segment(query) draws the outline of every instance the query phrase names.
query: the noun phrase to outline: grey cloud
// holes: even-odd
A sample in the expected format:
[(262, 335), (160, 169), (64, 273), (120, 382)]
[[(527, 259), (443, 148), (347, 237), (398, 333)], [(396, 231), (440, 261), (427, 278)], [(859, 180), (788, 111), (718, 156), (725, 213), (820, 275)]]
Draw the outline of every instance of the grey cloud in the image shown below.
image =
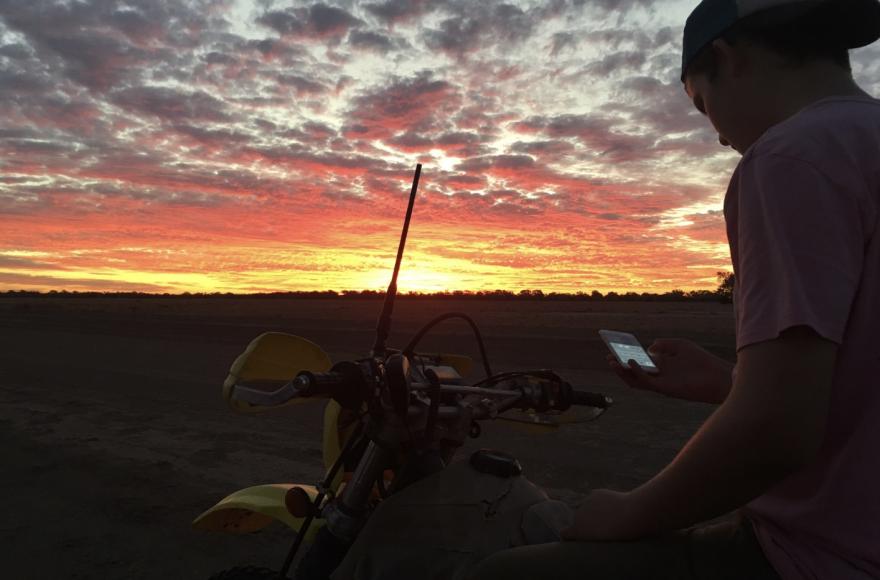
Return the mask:
[(304, 123), (301, 130), (311, 138), (318, 139), (328, 139), (336, 135), (336, 131), (328, 125), (317, 122), (309, 121)]
[(708, 121), (698, 113), (677, 79), (667, 83), (653, 77), (641, 76), (634, 76), (621, 81), (620, 87), (624, 94), (630, 94), (627, 104), (621, 103), (611, 104), (609, 108), (617, 111), (628, 110), (632, 121), (641, 125), (647, 130), (660, 137), (670, 133), (680, 133), (709, 129)]
[(70, 144), (61, 143), (52, 141), (31, 139), (3, 139), (0, 143), (0, 150), (5, 150), (7, 157), (11, 154), (16, 155), (25, 154), (44, 155), (59, 155), (71, 152), (73, 149)]
[(643, 7), (650, 8), (654, 0), (572, 0), (573, 5), (579, 7), (593, 7), (598, 8), (606, 12), (617, 13), (624, 15), (631, 10), (638, 7)]
[(46, 40), (46, 45), (63, 58), (67, 65), (69, 75), (74, 80), (90, 88), (102, 91), (121, 84), (127, 79), (137, 76), (138, 64), (149, 60), (145, 52), (130, 45), (113, 38), (98, 36), (92, 37), (79, 37), (51, 38)]
[[(288, 141), (296, 141), (299, 145), (306, 146), (316, 147), (325, 145), (331, 138), (336, 137), (336, 131), (331, 127), (322, 123), (317, 123), (310, 121), (306, 121), (303, 125), (279, 132), (275, 132), (277, 136)], [(274, 126), (271, 132), (278, 129)]]
[(349, 29), (362, 23), (361, 21), (342, 9), (317, 2), (306, 9), (302, 8), (289, 8), (285, 10), (275, 10), (269, 11), (257, 18), (257, 22), (274, 30), (283, 36), (290, 36), (296, 38), (325, 38), (332, 37), (339, 38), (345, 35)]
[(26, 46), (18, 43), (13, 44), (7, 44), (0, 47), (0, 55), (15, 60), (25, 60), (31, 57), (31, 53)]
[(312, 95), (324, 93), (330, 90), (326, 86), (320, 83), (299, 75), (290, 75), (282, 74), (277, 77), (278, 83), (284, 86), (292, 87), (295, 91), (297, 95)]
[(445, 173), (437, 177), (437, 181), (448, 187), (462, 189), (480, 189), (486, 186), (486, 179), (481, 176), (464, 173), (457, 173), (453, 174)]
[(211, 129), (185, 124), (174, 125), (174, 129), (179, 133), (190, 137), (204, 144), (224, 148), (228, 147), (233, 144), (242, 144), (250, 141), (251, 137), (247, 134), (227, 129)]
[(304, 165), (309, 165), (322, 171), (329, 171), (336, 170), (343, 172), (347, 169), (354, 169), (366, 172), (386, 170), (389, 164), (380, 159), (363, 155), (343, 155), (328, 153), (321, 153), (309, 150), (301, 145), (292, 144), (287, 146), (263, 147), (248, 148), (249, 152), (256, 154), (271, 162), (300, 167)]
[(461, 99), (456, 87), (444, 80), (435, 80), (430, 73), (423, 73), (407, 79), (394, 79), (386, 85), (362, 94), (353, 100), (353, 106), (348, 115), (350, 122), (344, 129), (344, 133), (357, 137), (384, 139), (389, 138), (403, 131), (425, 132), (444, 125), (446, 116), (459, 110)]
[(347, 12), (338, 8), (320, 4), (314, 4), (309, 11), (310, 23), (320, 35), (331, 34), (347, 29), (360, 23), (359, 19), (355, 18)]
[[(364, 7), (368, 13), (387, 24), (393, 24), (410, 22), (416, 19), (439, 13), (447, 15), (453, 20), (469, 19), (490, 24), (491, 18), (499, 18), (503, 22), (510, 22), (519, 15), (527, 13), (513, 3), (503, 0), (482, 0), (478, 2), (471, 0), (387, 0), (383, 2), (367, 3)], [(568, 0), (545, 0), (534, 4), (527, 10), (528, 17), (536, 22), (561, 15), (572, 7)]]
[(52, 87), (50, 79), (45, 76), (23, 70), (0, 70), (0, 95), (8, 99), (14, 99), (31, 95), (43, 95)]
[(591, 44), (600, 46), (607, 50), (620, 51), (625, 45), (639, 51), (647, 51), (653, 48), (654, 40), (650, 37), (646, 31), (642, 30), (622, 28), (607, 28), (593, 31), (586, 34), (585, 41)]
[(128, 9), (118, 9), (115, 4), (104, 2), (55, 3), (44, 0), (30, 2), (6, 1), (0, 5), (0, 18), (10, 28), (23, 34), (40, 55), (41, 61), (54, 69), (61, 68), (69, 78), (93, 90), (103, 91), (137, 78), (142, 74), (144, 65), (159, 60), (171, 59), (175, 48), (193, 45), (193, 31), (205, 27), (206, 23), (196, 7), (175, 3), (159, 3), (146, 0), (131, 0)]
[(498, 135), (500, 131), (499, 126), (508, 119), (508, 113), (498, 113), (500, 103), (490, 99), (485, 99), (481, 102), (475, 102), (471, 95), (468, 95), (468, 103), (453, 117), (453, 121), (458, 129), (472, 130), (487, 138)]
[(260, 40), (248, 40), (245, 45), (249, 49), (254, 50), (264, 57), (286, 60), (294, 59), (305, 55), (305, 50), (301, 47), (290, 44), (278, 39), (272, 39), (268, 38)]
[(462, 57), (479, 47), (488, 44), (507, 44), (521, 41), (531, 36), (537, 20), (518, 7), (511, 4), (492, 2), (469, 4), (470, 10), (462, 10), (457, 14), (442, 21), (438, 29), (427, 29), (424, 33), (425, 42), (429, 47)]
[(369, 3), (365, 5), (366, 10), (373, 15), (383, 21), (390, 23), (394, 23), (401, 22), (413, 19), (444, 6), (446, 2), (439, 0), (389, 0), (379, 3)]
[(388, 141), (389, 144), (395, 147), (408, 150), (423, 151), (432, 148), (433, 144), (432, 139), (420, 134), (409, 132), (398, 135)]
[(551, 43), (551, 48), (550, 52), (551, 56), (557, 56), (563, 49), (570, 48), (576, 48), (578, 43), (578, 38), (576, 34), (572, 32), (558, 32), (553, 35)]
[(163, 87), (135, 87), (117, 91), (111, 94), (110, 99), (116, 105), (126, 109), (156, 116), (165, 119), (174, 121), (193, 120), (220, 122), (229, 120), (229, 116), (225, 111), (225, 106), (222, 101), (202, 91), (186, 93)]
[(434, 149), (441, 149), (448, 155), (460, 157), (475, 157), (485, 153), (484, 138), (473, 132), (458, 131), (435, 134), (426, 134), (411, 132), (402, 133), (389, 140), (387, 144), (400, 149), (410, 151), (421, 151), (425, 152)]
[(535, 167), (535, 159), (527, 155), (495, 155), (493, 156), (485, 156), (468, 159), (459, 164), (458, 168), (464, 171), (482, 171), (490, 168), (511, 169), (523, 169)]
[(203, 61), (209, 64), (217, 64), (226, 65), (238, 63), (238, 58), (227, 54), (216, 51), (213, 51), (201, 57)]
[(440, 148), (445, 150), (447, 154), (464, 157), (472, 157), (484, 154), (487, 149), (486, 143), (489, 141), (483, 136), (474, 132), (462, 131), (455, 131), (442, 134), (435, 138), (434, 142)]
[(118, 8), (105, 17), (104, 21), (112, 25), (116, 29), (121, 31), (134, 41), (144, 41), (148, 38), (161, 34), (161, 27), (157, 22), (150, 19), (141, 11), (128, 8)]
[(384, 53), (389, 51), (394, 48), (395, 44), (390, 37), (371, 31), (354, 30), (349, 34), (348, 43), (355, 48), (368, 49)]
[(556, 141), (546, 141), (526, 142), (518, 141), (511, 146), (511, 150), (515, 152), (526, 153), (539, 156), (544, 155), (550, 155), (557, 156), (572, 153), (575, 149), (574, 145), (567, 141), (560, 140)]
[(33, 93), (22, 91), (16, 93), (16, 88), (12, 87), (5, 103), (15, 111), (6, 121), (11, 125), (18, 124), (28, 137), (39, 140), (64, 142), (69, 146), (92, 139), (105, 140), (111, 138), (112, 116), (106, 115), (98, 103), (94, 101), (88, 93), (82, 92), (72, 97), (64, 95), (56, 91), (49, 91)]
[(668, 26), (658, 30), (655, 35), (653, 41), (653, 48), (658, 49), (668, 44), (673, 44), (679, 42), (681, 33), (680, 29)]
[(644, 98), (652, 99), (664, 93), (666, 87), (663, 82), (656, 78), (651, 76), (634, 76), (626, 79), (622, 82), (622, 87), (635, 93)]
[(627, 51), (625, 52), (618, 52), (607, 55), (600, 60), (589, 63), (584, 69), (585, 72), (592, 75), (605, 76), (622, 72), (638, 69), (646, 63), (646, 56), (644, 52)]
[(645, 138), (614, 131), (615, 122), (611, 118), (595, 115), (575, 115), (567, 114), (553, 117), (532, 117), (514, 124), (514, 128), (528, 132), (537, 132), (559, 138), (575, 138), (596, 156), (605, 157), (612, 161), (622, 162), (635, 160), (643, 157), (646, 147)]

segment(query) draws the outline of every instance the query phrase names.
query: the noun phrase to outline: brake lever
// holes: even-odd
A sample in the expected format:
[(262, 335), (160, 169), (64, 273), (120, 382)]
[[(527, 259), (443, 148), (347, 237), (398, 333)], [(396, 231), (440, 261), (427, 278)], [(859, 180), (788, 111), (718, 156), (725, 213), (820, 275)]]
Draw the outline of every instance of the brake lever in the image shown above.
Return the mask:
[(268, 407), (276, 406), (287, 402), (299, 395), (299, 391), (294, 379), (284, 384), (279, 388), (273, 391), (266, 391), (245, 386), (241, 384), (235, 384), (233, 388), (232, 397), (233, 400), (244, 402), (254, 405)]

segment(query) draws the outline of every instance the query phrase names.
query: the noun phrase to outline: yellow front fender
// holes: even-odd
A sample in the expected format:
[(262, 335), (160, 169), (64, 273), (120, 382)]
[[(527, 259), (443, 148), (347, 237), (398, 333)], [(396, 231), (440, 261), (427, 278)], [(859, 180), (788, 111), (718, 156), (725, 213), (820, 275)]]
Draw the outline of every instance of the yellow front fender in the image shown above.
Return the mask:
[[(314, 486), (286, 483), (259, 485), (243, 489), (233, 493), (196, 518), (192, 524), (195, 529), (240, 534), (255, 532), (265, 527), (274, 520), (279, 521), (298, 532), (304, 519), (291, 515), (285, 506), (285, 496), (290, 488), (297, 487), (304, 489), (313, 502), (319, 492)], [(323, 520), (316, 518), (306, 533), (305, 542), (311, 542), (318, 529), (323, 526)]]

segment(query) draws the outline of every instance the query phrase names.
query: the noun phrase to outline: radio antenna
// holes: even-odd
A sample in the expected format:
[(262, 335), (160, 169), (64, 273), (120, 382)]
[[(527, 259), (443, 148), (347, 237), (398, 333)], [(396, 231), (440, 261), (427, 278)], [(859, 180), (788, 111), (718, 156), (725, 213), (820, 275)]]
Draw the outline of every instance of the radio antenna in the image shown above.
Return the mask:
[(382, 310), (377, 325), (377, 337), (371, 352), (371, 356), (384, 358), (386, 349), (386, 341), (390, 332), (392, 311), (397, 292), (397, 279), (403, 255), (410, 222), (419, 181), (422, 164), (417, 164), (414, 176), (403, 228), (401, 235), (395, 264), (391, 281), (387, 290)]

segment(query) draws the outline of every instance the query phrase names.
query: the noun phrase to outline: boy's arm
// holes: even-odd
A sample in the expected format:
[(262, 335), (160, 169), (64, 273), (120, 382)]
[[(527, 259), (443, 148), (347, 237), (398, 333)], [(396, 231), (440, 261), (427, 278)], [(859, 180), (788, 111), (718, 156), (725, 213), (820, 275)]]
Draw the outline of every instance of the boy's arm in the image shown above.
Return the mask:
[(632, 492), (622, 493), (600, 490), (589, 495), (576, 514), (575, 524), (562, 535), (567, 539), (612, 540), (631, 539), (676, 530), (723, 514), (742, 506), (791, 474), (803, 468), (816, 457), (823, 440), (837, 350), (837, 345), (820, 337), (808, 327), (795, 327), (785, 331), (776, 339), (748, 346), (739, 351), (736, 382), (726, 400), (706, 422), (671, 463), (655, 477)]

